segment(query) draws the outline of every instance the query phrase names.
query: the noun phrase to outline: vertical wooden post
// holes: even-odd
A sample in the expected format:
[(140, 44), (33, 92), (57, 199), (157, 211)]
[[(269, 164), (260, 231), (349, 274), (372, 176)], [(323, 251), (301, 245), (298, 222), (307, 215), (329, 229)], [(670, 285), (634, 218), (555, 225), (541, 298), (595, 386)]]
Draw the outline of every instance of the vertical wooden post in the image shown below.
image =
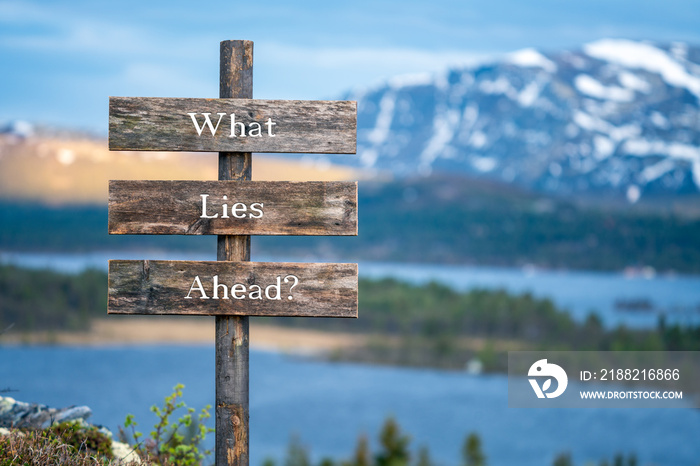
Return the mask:
[[(249, 325), (247, 316), (234, 317), (216, 316), (216, 432), (215, 459), (216, 465), (241, 466), (249, 466)], [(253, 41), (223, 41), (220, 45), (220, 98), (252, 98), (253, 52)], [(251, 181), (252, 163), (251, 153), (219, 152), (219, 180), (232, 180)], [(250, 261), (250, 236), (218, 236), (217, 251), (217, 260), (230, 261)]]

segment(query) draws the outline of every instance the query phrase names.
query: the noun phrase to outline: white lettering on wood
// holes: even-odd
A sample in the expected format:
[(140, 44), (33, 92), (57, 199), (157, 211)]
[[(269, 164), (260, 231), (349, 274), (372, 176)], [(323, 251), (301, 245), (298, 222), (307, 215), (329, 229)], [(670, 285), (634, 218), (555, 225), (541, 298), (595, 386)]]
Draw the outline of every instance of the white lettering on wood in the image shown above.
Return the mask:
[[(237, 121), (235, 113), (230, 113), (230, 133), (229, 137), (263, 137), (263, 125), (259, 122), (255, 121), (249, 122), (246, 135), (246, 126), (243, 122)], [(196, 112), (187, 113), (190, 117), (196, 130), (198, 136), (201, 136), (205, 128), (208, 127), (212, 135), (215, 136), (223, 118), (229, 114), (226, 113), (216, 113), (219, 117), (215, 127), (210, 118), (211, 113), (201, 113), (204, 117), (204, 121), (200, 127)], [(268, 137), (276, 137), (273, 133), (273, 126), (277, 125), (269, 117), (264, 124), (267, 130), (266, 132)]]
[[(229, 208), (229, 203), (221, 203), (221, 219), (227, 219), (232, 216), (236, 218), (241, 219), (248, 217), (254, 219), (262, 218), (264, 214), (263, 210), (264, 204), (259, 202), (251, 203), (249, 206), (241, 202), (236, 202)], [(201, 213), (200, 218), (208, 219), (219, 218), (219, 213), (209, 213), (208, 204), (208, 194), (201, 194)], [(228, 201), (228, 196), (223, 195), (221, 200)]]
[(187, 299), (193, 299), (190, 295), (194, 290), (198, 290), (200, 293), (200, 299), (209, 299), (206, 294), (199, 276), (196, 276), (190, 289), (188, 295), (184, 298)]
[[(259, 284), (235, 283), (230, 286), (219, 282), (219, 275), (214, 275), (211, 279), (211, 298), (207, 294), (204, 284), (198, 275), (194, 278), (187, 295), (183, 299), (193, 299), (199, 297), (199, 299), (218, 299), (226, 300), (233, 299), (240, 300), (244, 299), (273, 300), (282, 300), (282, 282), (286, 283), (294, 283), (289, 287), (287, 299), (292, 300), (294, 299), (292, 291), (299, 284), (299, 278), (291, 274), (284, 277), (277, 276), (275, 282), (265, 287), (263, 294), (263, 289)], [(192, 296), (193, 292), (198, 292), (199, 296)]]
[(201, 127), (200, 127), (196, 118), (197, 113), (188, 113), (192, 120), (199, 137), (201, 135), (205, 126), (208, 126), (211, 132), (212, 136), (214, 136), (220, 124), (223, 117), (227, 113), (216, 113), (220, 116), (215, 127), (214, 127), (209, 117), (212, 113), (202, 113), (204, 116), (204, 122)]

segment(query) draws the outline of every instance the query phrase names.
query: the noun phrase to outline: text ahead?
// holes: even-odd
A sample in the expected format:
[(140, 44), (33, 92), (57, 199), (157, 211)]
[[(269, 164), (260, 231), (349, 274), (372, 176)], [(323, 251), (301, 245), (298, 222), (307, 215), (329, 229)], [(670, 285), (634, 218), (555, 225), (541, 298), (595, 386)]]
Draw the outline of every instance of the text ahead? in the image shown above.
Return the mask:
[(164, 98), (137, 97), (109, 97), (109, 149), (116, 150), (190, 151), (221, 152), (328, 153), (355, 154), (356, 149), (357, 106), (355, 101), (312, 101), (233, 99)]
[(347, 317), (357, 317), (358, 264), (235, 262), (110, 260), (109, 265), (109, 286), (108, 313), (116, 314), (248, 315), (269, 316)]

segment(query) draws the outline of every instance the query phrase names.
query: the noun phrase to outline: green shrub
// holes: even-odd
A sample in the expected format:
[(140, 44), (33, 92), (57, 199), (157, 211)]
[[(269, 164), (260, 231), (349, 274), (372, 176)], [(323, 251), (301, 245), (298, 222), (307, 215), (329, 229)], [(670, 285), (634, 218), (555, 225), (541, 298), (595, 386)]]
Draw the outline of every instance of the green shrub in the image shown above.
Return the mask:
[[(158, 420), (148, 438), (142, 440), (143, 434), (136, 430), (137, 423), (131, 413), (126, 417), (124, 428), (120, 428), (120, 437), (125, 441), (129, 440), (125, 429), (131, 429), (131, 434), (136, 450), (142, 458), (147, 458), (155, 464), (161, 465), (194, 466), (201, 464), (205, 457), (211, 454), (210, 450), (200, 450), (200, 446), (205, 440), (207, 433), (213, 432), (214, 428), (209, 428), (204, 425), (204, 420), (210, 418), (209, 405), (202, 409), (197, 417), (192, 417), (196, 409), (187, 407), (185, 403), (181, 401), (184, 385), (178, 384), (173, 388), (173, 393), (165, 398), (163, 407), (152, 406), (151, 410), (156, 416)], [(171, 421), (174, 412), (183, 408), (186, 412), (175, 421)]]

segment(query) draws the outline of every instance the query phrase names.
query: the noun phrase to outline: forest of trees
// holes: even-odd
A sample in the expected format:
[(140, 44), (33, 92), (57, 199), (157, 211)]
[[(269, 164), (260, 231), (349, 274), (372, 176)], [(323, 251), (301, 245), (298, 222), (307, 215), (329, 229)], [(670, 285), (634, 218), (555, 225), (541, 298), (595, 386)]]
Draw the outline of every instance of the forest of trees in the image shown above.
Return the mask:
[[(384, 363), (461, 369), (468, 360), (476, 357), (483, 363), (486, 370), (504, 372), (507, 368), (507, 350), (651, 351), (700, 351), (700, 328), (666, 324), (663, 318), (654, 329), (605, 328), (597, 314), (592, 314), (583, 322), (578, 322), (548, 299), (538, 299), (527, 293), (517, 295), (501, 290), (474, 289), (467, 292), (457, 292), (446, 286), (435, 283), (414, 285), (392, 279), (374, 280), (361, 279), (359, 299), (360, 319), (263, 318), (280, 325), (298, 326), (375, 335), (368, 346), (336, 355), (340, 358)], [(470, 346), (470, 339), (486, 343)]]
[[(700, 351), (700, 327), (684, 327), (666, 324), (662, 319), (657, 328), (644, 330), (621, 327), (608, 330), (594, 313), (583, 322), (578, 322), (548, 299), (538, 299), (527, 293), (517, 295), (501, 290), (474, 289), (467, 292), (459, 292), (440, 284), (413, 285), (392, 279), (374, 280), (361, 279), (359, 283), (359, 319), (303, 318), (256, 318), (261, 322), (326, 330), (361, 333), (369, 336), (366, 346), (331, 356), (338, 358), (392, 364), (426, 366), (461, 369), (468, 360), (478, 357), (487, 370), (503, 371), (507, 368), (507, 350), (587, 350), (616, 351), (634, 350), (655, 351)], [(92, 318), (106, 317), (107, 275), (102, 271), (88, 270), (74, 276), (46, 270), (24, 269), (11, 265), (0, 265), (0, 331), (11, 326), (14, 332), (74, 330), (88, 330)]]
[(77, 275), (69, 275), (47, 270), (35, 270), (25, 269), (10, 265), (0, 265), (0, 332), (11, 327), (15, 331), (47, 330), (51, 331), (68, 330), (88, 330), (92, 318), (105, 315), (107, 299), (107, 278), (105, 273), (92, 270), (88, 270)]
[[(262, 466), (275, 466), (279, 464), (287, 466), (431, 466), (438, 464), (431, 458), (429, 447), (421, 446), (416, 450), (411, 448), (411, 436), (405, 432), (394, 418), (389, 417), (385, 421), (378, 437), (376, 453), (371, 451), (368, 438), (363, 435), (359, 437), (354, 451), (350, 459), (343, 459), (323, 458), (315, 464), (311, 459), (311, 452), (298, 437), (292, 436), (284, 460), (279, 463), (272, 458), (268, 458)], [(489, 462), (480, 436), (475, 432), (470, 432), (465, 438), (460, 451), (460, 466), (486, 466), (493, 463)], [(618, 453), (610, 460), (606, 458), (601, 459), (597, 462), (585, 462), (590, 466), (639, 466), (635, 453), (626, 454)], [(571, 455), (567, 452), (562, 452), (554, 456), (550, 465), (555, 466), (575, 466)]]

